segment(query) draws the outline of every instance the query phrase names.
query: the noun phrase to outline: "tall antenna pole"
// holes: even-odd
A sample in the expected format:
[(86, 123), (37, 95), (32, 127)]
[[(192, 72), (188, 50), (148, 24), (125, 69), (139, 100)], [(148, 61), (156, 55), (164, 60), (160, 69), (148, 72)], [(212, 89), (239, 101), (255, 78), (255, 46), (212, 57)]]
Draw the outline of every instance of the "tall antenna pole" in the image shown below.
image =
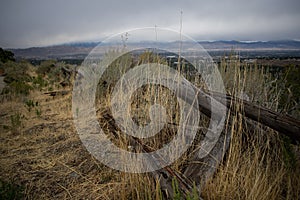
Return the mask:
[(181, 69), (180, 71), (181, 65), (181, 56), (182, 42), (182, 25), (183, 11), (181, 11), (180, 14), (180, 32), (179, 30), (180, 35), (179, 46), (179, 51), (178, 56), (179, 54), (178, 59), (178, 69), (180, 73)]

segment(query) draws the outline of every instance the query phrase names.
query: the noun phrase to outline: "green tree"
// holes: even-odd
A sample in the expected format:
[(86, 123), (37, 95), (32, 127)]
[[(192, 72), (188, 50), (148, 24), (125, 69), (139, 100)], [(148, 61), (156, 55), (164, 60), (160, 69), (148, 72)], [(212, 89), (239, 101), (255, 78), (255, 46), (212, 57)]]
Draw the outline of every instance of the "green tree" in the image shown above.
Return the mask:
[(15, 61), (14, 54), (14, 53), (10, 51), (4, 50), (1, 48), (0, 49), (0, 61), (4, 63), (8, 61)]

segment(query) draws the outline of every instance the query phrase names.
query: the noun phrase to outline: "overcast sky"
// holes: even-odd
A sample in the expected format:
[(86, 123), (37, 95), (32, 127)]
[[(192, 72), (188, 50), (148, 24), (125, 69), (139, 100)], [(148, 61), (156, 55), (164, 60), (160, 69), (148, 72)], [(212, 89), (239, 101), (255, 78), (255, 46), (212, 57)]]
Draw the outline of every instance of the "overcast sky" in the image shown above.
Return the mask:
[(100, 41), (111, 35), (134, 28), (155, 26), (179, 30), (180, 26), (180, 12), (183, 11), (182, 24), (182, 32), (198, 40), (264, 40), (300, 39), (300, 0), (232, 0), (174, 0), (170, 1), (156, 0), (36, 0), (0, 0), (0, 47), (9, 48), (20, 48), (49, 45), (80, 41)]

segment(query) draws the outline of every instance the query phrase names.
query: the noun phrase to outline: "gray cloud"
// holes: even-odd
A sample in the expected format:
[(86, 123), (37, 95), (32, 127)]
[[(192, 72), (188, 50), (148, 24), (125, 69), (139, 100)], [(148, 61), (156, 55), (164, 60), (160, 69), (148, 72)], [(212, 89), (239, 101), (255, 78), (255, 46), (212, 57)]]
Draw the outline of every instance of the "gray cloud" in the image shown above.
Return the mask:
[(221, 1), (215, 0), (205, 1), (177, 0), (169, 1), (153, 0), (149, 1), (135, 0), (120, 1), (114, 0), (92, 0), (88, 1), (82, 0), (29, 0), (25, 1), (9, 0), (1, 0), (0, 13), (0, 46), (5, 47), (24, 47), (49, 45), (68, 42), (82, 41), (86, 41), (90, 40), (99, 41), (112, 34), (133, 28), (155, 26), (171, 28), (179, 30), (180, 15), (180, 11), (183, 10), (183, 32), (193, 37), (198, 40), (217, 40), (221, 39), (234, 40), (265, 40), (288, 39), (300, 39), (300, 2), (297, 0), (265, 0), (239, 1), (235, 0)]

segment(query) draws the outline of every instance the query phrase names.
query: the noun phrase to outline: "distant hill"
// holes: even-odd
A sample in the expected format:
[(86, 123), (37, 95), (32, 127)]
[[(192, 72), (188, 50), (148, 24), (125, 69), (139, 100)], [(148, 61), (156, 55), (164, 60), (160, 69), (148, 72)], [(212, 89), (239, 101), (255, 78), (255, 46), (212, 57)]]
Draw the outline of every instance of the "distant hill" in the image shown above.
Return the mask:
[[(98, 42), (83, 42), (79, 43), (71, 43), (59, 45), (43, 47), (35, 47), (24, 49), (10, 49), (15, 55), (16, 59), (35, 59), (39, 60), (44, 59), (84, 59), (89, 52), (100, 43)], [(222, 52), (229, 51), (233, 49), (242, 52), (257, 52), (268, 51), (268, 52), (293, 51), (295, 55), (300, 57), (300, 41), (288, 40), (282, 41), (269, 41), (265, 42), (259, 41), (252, 42), (234, 41), (198, 41), (207, 51), (218, 51)], [(161, 43), (158, 44), (159, 47), (167, 47), (170, 49), (178, 49), (178, 40), (177, 42)], [(152, 42), (146, 42), (137, 43), (133, 44), (137, 46), (145, 45)], [(192, 43), (185, 43), (182, 45), (192, 45)]]
[(288, 40), (283, 40), (281, 41), (265, 41), (267, 42), (259, 41), (248, 42), (238, 41), (219, 41), (209, 42), (203, 41), (205, 42), (198, 42), (206, 49), (210, 49), (208, 50), (215, 49), (224, 49), (233, 48), (241, 50), (246, 50), (250, 49), (255, 50), (263, 50), (261, 49), (270, 50), (300, 50), (300, 41)]
[(86, 56), (95, 46), (85, 46), (65, 45), (57, 45), (59, 46), (39, 47), (33, 47), (25, 49), (9, 49), (16, 55), (14, 56), (18, 59), (72, 59), (76, 58), (77, 59), (84, 59)]

